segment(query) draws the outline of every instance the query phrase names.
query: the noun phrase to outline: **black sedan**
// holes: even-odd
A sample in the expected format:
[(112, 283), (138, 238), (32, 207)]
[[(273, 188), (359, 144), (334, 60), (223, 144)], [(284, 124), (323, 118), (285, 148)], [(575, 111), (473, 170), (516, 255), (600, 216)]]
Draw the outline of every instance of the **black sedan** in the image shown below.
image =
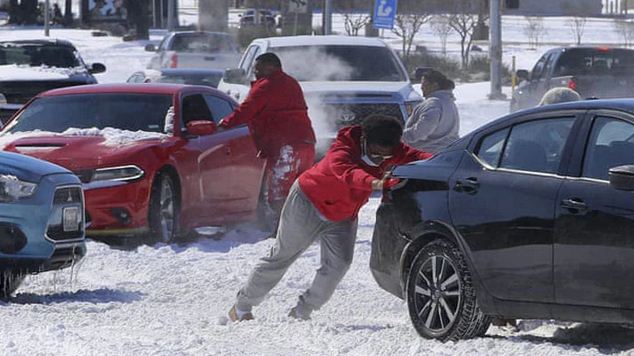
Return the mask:
[(33, 97), (41, 92), (57, 88), (98, 83), (93, 74), (106, 72), (106, 67), (100, 63), (85, 63), (72, 43), (64, 40), (18, 40), (16, 41), (0, 41), (0, 126), (5, 124), (11, 116)]
[(379, 286), (406, 301), (413, 325), (422, 337), (444, 340), (467, 339), (485, 334), (492, 317), (568, 320), (572, 321), (634, 324), (634, 100), (597, 100), (547, 106), (506, 116), (466, 136), (429, 160), (396, 168), (393, 174), (406, 182), (402, 186), (385, 194), (378, 212), (372, 245), (371, 270)]

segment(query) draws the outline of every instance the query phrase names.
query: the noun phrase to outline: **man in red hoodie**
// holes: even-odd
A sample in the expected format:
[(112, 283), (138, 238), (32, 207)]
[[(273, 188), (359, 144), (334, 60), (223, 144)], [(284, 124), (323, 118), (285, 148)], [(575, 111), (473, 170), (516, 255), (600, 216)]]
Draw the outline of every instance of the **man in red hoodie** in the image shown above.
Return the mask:
[(233, 321), (249, 320), (253, 318), (251, 311), (252, 307), (258, 305), (279, 281), (290, 266), (315, 240), (319, 239), (321, 244), (321, 264), (310, 288), (300, 296), (297, 304), (288, 315), (300, 319), (309, 319), (312, 311), (318, 309), (327, 302), (352, 263), (357, 225), (357, 215), (362, 206), (368, 201), (372, 191), (380, 191), (398, 182), (388, 176), (391, 167), (418, 160), (430, 158), (431, 154), (413, 149), (401, 142), (403, 129), (399, 121), (391, 117), (376, 115), (366, 119), (361, 126), (353, 126), (341, 129), (336, 140), (322, 161), (302, 174), (292, 187), (283, 209), (275, 242), (269, 256), (262, 258), (251, 274), (247, 282), (238, 293), (236, 302), (229, 312), (229, 318)]
[(225, 129), (244, 124), (248, 125), (258, 150), (258, 156), (267, 159), (265, 178), (267, 201), (274, 215), (275, 226), (284, 201), (293, 183), (301, 173), (313, 165), (315, 154), (315, 135), (307, 111), (307, 107), (301, 87), (297, 81), (283, 72), (280, 59), (274, 53), (264, 53), (256, 58), (254, 72), (256, 78), (247, 97), (235, 111), (219, 123), (220, 127)]

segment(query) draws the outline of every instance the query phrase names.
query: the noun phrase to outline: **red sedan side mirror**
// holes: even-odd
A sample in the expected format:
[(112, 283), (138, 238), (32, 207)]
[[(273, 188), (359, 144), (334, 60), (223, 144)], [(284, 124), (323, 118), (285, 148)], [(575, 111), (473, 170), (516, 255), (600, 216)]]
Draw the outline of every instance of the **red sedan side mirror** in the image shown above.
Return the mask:
[(206, 120), (194, 120), (187, 123), (186, 127), (189, 134), (197, 136), (201, 136), (210, 135), (216, 132), (217, 130), (216, 124), (212, 121)]

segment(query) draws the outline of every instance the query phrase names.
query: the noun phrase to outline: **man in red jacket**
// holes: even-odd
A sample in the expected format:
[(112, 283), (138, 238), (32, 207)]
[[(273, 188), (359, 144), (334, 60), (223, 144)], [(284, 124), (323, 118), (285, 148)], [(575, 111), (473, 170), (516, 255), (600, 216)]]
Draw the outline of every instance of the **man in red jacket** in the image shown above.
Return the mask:
[(268, 203), (275, 216), (275, 225), (285, 199), (293, 183), (301, 173), (313, 165), (315, 154), (315, 136), (307, 112), (307, 108), (301, 87), (297, 81), (283, 72), (280, 60), (274, 53), (265, 53), (257, 57), (254, 71), (256, 78), (247, 97), (235, 111), (219, 123), (220, 128), (229, 128), (244, 124), (248, 125), (258, 150), (258, 156), (267, 159), (265, 182)]
[(389, 177), (389, 169), (394, 166), (431, 157), (431, 154), (414, 149), (400, 142), (403, 130), (399, 121), (391, 117), (376, 115), (366, 119), (361, 126), (353, 126), (341, 129), (336, 140), (322, 161), (302, 174), (292, 188), (283, 208), (276, 239), (269, 256), (262, 258), (251, 274), (247, 282), (238, 293), (236, 302), (229, 312), (229, 318), (233, 321), (249, 320), (253, 318), (251, 311), (252, 307), (258, 305), (279, 281), (290, 266), (315, 240), (319, 239), (321, 244), (321, 264), (310, 288), (300, 296), (297, 305), (291, 309), (290, 316), (301, 319), (309, 319), (312, 311), (318, 309), (327, 302), (352, 262), (357, 226), (357, 216), (360, 209), (368, 200), (373, 191), (380, 191), (398, 183)]

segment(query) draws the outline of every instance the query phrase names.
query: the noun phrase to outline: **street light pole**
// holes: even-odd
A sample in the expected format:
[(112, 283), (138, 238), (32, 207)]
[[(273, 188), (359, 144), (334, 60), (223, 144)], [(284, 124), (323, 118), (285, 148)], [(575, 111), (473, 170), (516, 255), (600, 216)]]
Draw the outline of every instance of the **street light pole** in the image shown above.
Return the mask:
[(489, 99), (494, 100), (504, 99), (505, 95), (502, 94), (501, 87), (501, 75), (502, 53), (501, 24), (501, 0), (490, 0), (490, 46), (489, 50), (490, 60), (490, 80), (491, 87), (489, 97)]
[(50, 0), (45, 0), (44, 19), (44, 35), (47, 37), (51, 36), (50, 35)]
[(324, 19), (323, 23), (324, 27), (323, 31), (324, 35), (331, 35), (332, 33), (332, 0), (325, 0), (324, 3), (324, 9), (323, 13)]
[(168, 0), (168, 31), (172, 32), (175, 28), (175, 19), (174, 4), (175, 6), (174, 0)]

